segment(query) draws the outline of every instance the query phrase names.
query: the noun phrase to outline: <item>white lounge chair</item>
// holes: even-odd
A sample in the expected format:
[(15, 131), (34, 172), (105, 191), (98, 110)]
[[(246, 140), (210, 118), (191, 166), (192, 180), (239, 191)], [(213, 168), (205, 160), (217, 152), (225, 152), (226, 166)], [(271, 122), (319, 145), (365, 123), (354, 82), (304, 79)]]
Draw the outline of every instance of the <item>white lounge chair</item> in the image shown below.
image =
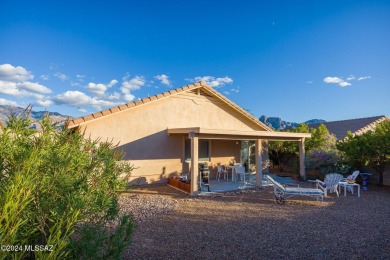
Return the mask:
[(286, 199), (296, 195), (313, 197), (317, 199), (321, 199), (321, 201), (323, 201), (324, 193), (324, 191), (320, 189), (312, 188), (292, 187), (285, 187), (268, 175), (266, 175), (267, 180), (269, 180), (274, 186), (274, 193), (277, 205), (278, 204), (284, 204)]
[(317, 188), (319, 188), (323, 190), (324, 192), (324, 196), (327, 197), (327, 191), (334, 192), (338, 195), (336, 196), (339, 197), (338, 187), (339, 183), (343, 177), (341, 174), (333, 173), (326, 175), (324, 181), (316, 180), (317, 182)]

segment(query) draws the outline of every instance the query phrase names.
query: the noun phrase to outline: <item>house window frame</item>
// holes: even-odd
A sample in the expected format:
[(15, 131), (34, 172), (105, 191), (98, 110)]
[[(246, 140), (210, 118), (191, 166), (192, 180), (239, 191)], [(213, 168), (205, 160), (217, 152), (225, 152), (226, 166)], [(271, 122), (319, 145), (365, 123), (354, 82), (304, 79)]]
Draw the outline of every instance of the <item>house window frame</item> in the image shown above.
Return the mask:
[[(198, 161), (201, 162), (210, 162), (211, 160), (211, 140), (209, 139), (199, 139), (198, 142), (199, 142), (198, 149)], [(191, 160), (191, 139), (189, 138), (185, 138), (184, 141), (184, 158), (186, 162), (190, 162)], [(201, 148), (202, 149), (204, 148), (202, 147), (207, 147), (206, 156), (201, 156), (202, 154)], [(200, 143), (204, 143), (207, 142), (207, 145), (203, 145)]]

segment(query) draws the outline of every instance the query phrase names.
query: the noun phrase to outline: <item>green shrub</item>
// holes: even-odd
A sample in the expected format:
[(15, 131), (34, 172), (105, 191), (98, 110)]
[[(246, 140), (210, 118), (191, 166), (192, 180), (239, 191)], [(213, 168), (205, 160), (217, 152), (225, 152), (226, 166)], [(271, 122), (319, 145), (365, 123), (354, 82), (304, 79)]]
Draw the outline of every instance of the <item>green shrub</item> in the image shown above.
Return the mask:
[[(27, 258), (52, 259), (69, 258), (118, 258), (129, 243), (134, 226), (133, 220), (127, 216), (119, 218), (118, 213), (117, 190), (125, 185), (124, 178), (119, 177), (125, 174), (131, 174), (132, 165), (120, 161), (124, 153), (117, 151), (111, 142), (102, 142), (85, 138), (83, 134), (65, 129), (56, 131), (47, 117), (41, 120), (42, 132), (35, 132), (27, 128), (30, 123), (27, 117), (28, 111), (21, 116), (10, 115), (6, 126), (0, 132), (0, 240), (2, 245), (43, 245), (52, 246), (52, 251), (32, 251), (24, 250), (17, 252), (0, 251), (0, 259), (9, 256), (16, 259)], [(117, 228), (110, 230), (106, 228), (107, 224), (115, 220), (119, 223)], [(83, 250), (88, 247), (92, 250)]]

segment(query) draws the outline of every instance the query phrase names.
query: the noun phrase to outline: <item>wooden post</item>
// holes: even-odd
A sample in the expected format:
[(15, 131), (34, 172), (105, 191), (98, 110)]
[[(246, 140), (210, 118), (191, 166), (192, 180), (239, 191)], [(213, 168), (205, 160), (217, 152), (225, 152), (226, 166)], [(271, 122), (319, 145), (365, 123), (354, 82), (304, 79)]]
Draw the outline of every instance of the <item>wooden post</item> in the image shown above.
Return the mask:
[(257, 139), (255, 145), (255, 155), (256, 173), (256, 186), (261, 187), (262, 185), (262, 176), (263, 178), (262, 171), (262, 141), (261, 139)]
[(299, 159), (300, 171), (300, 175), (301, 179), (306, 180), (305, 163), (305, 148), (304, 144), (305, 138), (302, 138), (299, 142)]
[(194, 133), (192, 132), (188, 135), (190, 135), (191, 141), (191, 195), (196, 195), (199, 193), (198, 188), (199, 175), (198, 162), (198, 149), (199, 143), (198, 136)]

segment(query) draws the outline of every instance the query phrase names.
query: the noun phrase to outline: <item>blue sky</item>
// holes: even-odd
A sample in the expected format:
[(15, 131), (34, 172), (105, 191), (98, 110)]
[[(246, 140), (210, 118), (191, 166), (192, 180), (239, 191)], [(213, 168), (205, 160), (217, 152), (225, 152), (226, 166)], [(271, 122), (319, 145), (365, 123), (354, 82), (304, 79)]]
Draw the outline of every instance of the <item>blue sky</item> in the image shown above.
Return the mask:
[(251, 1), (247, 0), (183, 1), (116, 1), (19, 1), (1, 0), (0, 8), (0, 104), (10, 104), (24, 107), (31, 103), (35, 110), (50, 110), (73, 116), (81, 116), (189, 84), (201, 79), (257, 117), (262, 115), (279, 116), (288, 121), (300, 122), (315, 118), (330, 121), (390, 114), (390, 1)]

